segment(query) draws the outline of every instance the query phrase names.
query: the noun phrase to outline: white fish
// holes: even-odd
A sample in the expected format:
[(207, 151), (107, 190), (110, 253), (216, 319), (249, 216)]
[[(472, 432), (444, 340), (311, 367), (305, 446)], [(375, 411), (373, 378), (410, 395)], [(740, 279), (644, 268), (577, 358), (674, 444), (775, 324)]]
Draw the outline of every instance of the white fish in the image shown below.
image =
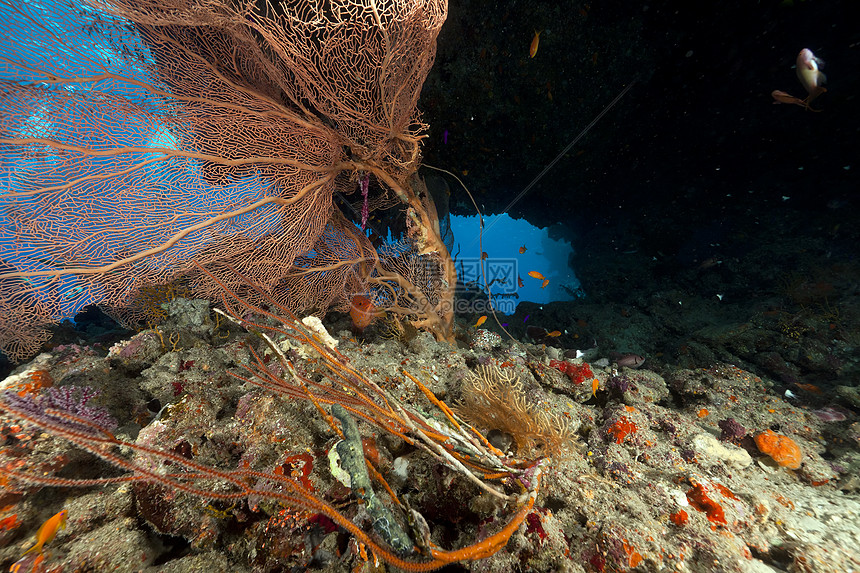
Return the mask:
[(800, 51), (797, 57), (796, 64), (796, 72), (799, 80), (809, 95), (804, 101), (807, 105), (818, 96), (827, 91), (822, 85), (826, 82), (826, 76), (819, 69), (824, 62), (815, 56), (811, 50), (805, 48)]

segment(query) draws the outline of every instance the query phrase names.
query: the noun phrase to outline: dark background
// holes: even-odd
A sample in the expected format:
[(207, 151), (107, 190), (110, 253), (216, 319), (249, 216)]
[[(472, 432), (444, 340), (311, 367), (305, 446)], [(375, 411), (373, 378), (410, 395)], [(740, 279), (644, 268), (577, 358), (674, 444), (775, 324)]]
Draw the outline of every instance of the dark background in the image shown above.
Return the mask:
[[(730, 237), (776, 212), (856, 210), (858, 158), (858, 76), (860, 65), (860, 3), (821, 0), (696, 2), (687, 0), (644, 3), (626, 0), (557, 2), (454, 0), (439, 39), (437, 62), (422, 92), (423, 119), (432, 126), (424, 149), (426, 163), (458, 172), (487, 212), (500, 212), (628, 83), (636, 82), (627, 95), (508, 212), (543, 227), (561, 222), (558, 232), (586, 248), (593, 230), (622, 250), (645, 248), (688, 263), (709, 257), (705, 245), (721, 240), (723, 249), (730, 248)], [(818, 114), (791, 105), (774, 105), (770, 93), (777, 88), (801, 98), (807, 96), (792, 67), (801, 48), (809, 48), (825, 62), (828, 92), (813, 102)], [(452, 183), (451, 211), (457, 215), (474, 213), (465, 195)], [(543, 29), (536, 57), (528, 58), (534, 31)]]

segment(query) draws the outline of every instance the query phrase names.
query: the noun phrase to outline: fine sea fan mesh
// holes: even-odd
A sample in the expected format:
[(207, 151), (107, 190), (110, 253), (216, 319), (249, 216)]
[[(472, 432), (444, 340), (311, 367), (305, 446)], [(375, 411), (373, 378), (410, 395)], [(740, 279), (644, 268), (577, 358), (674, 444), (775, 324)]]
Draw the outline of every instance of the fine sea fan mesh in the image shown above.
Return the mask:
[[(15, 361), (33, 352), (47, 337), (45, 326), (74, 315), (88, 303), (122, 310), (148, 285), (165, 284), (192, 271), (194, 260), (212, 269), (219, 279), (227, 280), (234, 266), (263, 290), (284, 289), (280, 296), (290, 308), (342, 306), (349, 293), (360, 289), (355, 269), (317, 274), (300, 290), (294, 263), (306, 268), (309, 254), (362, 259), (369, 244), (334, 218), (333, 193), (345, 186), (344, 163), (354, 157), (382, 165), (395, 181), (403, 181), (417, 168), (419, 122), (415, 107), (421, 86), (435, 54), (435, 37), (445, 17), (445, 1), (350, 1), (254, 3), (134, 0), (105, 2), (0, 0), (0, 174), (0, 348)], [(211, 292), (199, 277), (195, 282), (203, 293)]]

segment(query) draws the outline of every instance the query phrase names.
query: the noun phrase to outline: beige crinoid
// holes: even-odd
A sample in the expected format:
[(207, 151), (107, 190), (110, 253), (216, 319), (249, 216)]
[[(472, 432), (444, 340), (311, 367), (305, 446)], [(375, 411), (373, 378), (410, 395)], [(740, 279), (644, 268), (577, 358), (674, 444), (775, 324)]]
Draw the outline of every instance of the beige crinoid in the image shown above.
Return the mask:
[(517, 457), (529, 456), (554, 457), (572, 447), (574, 434), (569, 421), (562, 416), (552, 412), (547, 404), (535, 399), (528, 390), (519, 375), (513, 369), (503, 369), (496, 365), (482, 365), (463, 380), (461, 400), (456, 404), (455, 412), (475, 426), (493, 434), (510, 436), (515, 444)]

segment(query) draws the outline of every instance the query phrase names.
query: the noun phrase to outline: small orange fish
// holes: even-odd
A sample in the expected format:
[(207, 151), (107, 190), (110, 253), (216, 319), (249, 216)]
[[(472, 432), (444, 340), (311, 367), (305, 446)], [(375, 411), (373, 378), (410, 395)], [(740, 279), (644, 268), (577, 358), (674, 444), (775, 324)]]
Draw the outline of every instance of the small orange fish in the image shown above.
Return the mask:
[(530, 277), (535, 278), (541, 280), (545, 280), (545, 278), (540, 272), (534, 271), (530, 271), (527, 273)]
[(482, 315), (476, 322), (473, 328), (477, 328), (484, 324), (487, 320), (487, 315)]
[(519, 252), (520, 254), (524, 254), (527, 252), (527, 248), (526, 245), (524, 245), (519, 248)]
[(562, 335), (561, 331), (556, 330), (546, 334), (547, 337), (558, 337)]
[(798, 105), (806, 108), (807, 105), (805, 101), (801, 99), (791, 95), (781, 90), (774, 90), (771, 94), (775, 101), (774, 104), (781, 103)]
[(599, 388), (599, 380), (595, 377), (592, 381), (592, 396), (596, 395), (596, 393)]
[(811, 96), (805, 99), (800, 99), (780, 90), (774, 90), (771, 94), (775, 101), (772, 103), (777, 104), (781, 103), (797, 105), (803, 107), (812, 112), (819, 112), (823, 110), (812, 108), (809, 103)]
[[(66, 526), (67, 510), (62, 510), (45, 521), (39, 529), (36, 536), (36, 544), (25, 552), (22, 556), (23, 557), (33, 552), (43, 553), (43, 546), (54, 539), (59, 529), (65, 529)], [(9, 571), (17, 571), (20, 566), (21, 559), (17, 563), (12, 565)]]
[(488, 258), (488, 254), (486, 252), (482, 252), (481, 258), (482, 260), (486, 260)]
[(364, 295), (360, 294), (355, 294), (350, 301), (350, 309), (349, 313), (351, 317), (354, 328), (362, 333), (366, 327), (369, 326), (378, 315), (376, 308), (371, 299)]
[(521, 289), (522, 288), (524, 287), (524, 283), (520, 276), (518, 275), (517, 279), (518, 285)]
[(535, 31), (535, 34), (531, 43), (529, 52), (530, 58), (534, 58), (538, 50), (539, 44), (539, 37), (542, 31)]
[(548, 280), (550, 279), (544, 279), (544, 280), (541, 287), (543, 289), (547, 287), (550, 281)]
[(799, 383), (795, 382), (794, 385), (808, 392), (819, 395), (823, 394), (822, 390), (817, 386), (813, 384), (805, 383)]

